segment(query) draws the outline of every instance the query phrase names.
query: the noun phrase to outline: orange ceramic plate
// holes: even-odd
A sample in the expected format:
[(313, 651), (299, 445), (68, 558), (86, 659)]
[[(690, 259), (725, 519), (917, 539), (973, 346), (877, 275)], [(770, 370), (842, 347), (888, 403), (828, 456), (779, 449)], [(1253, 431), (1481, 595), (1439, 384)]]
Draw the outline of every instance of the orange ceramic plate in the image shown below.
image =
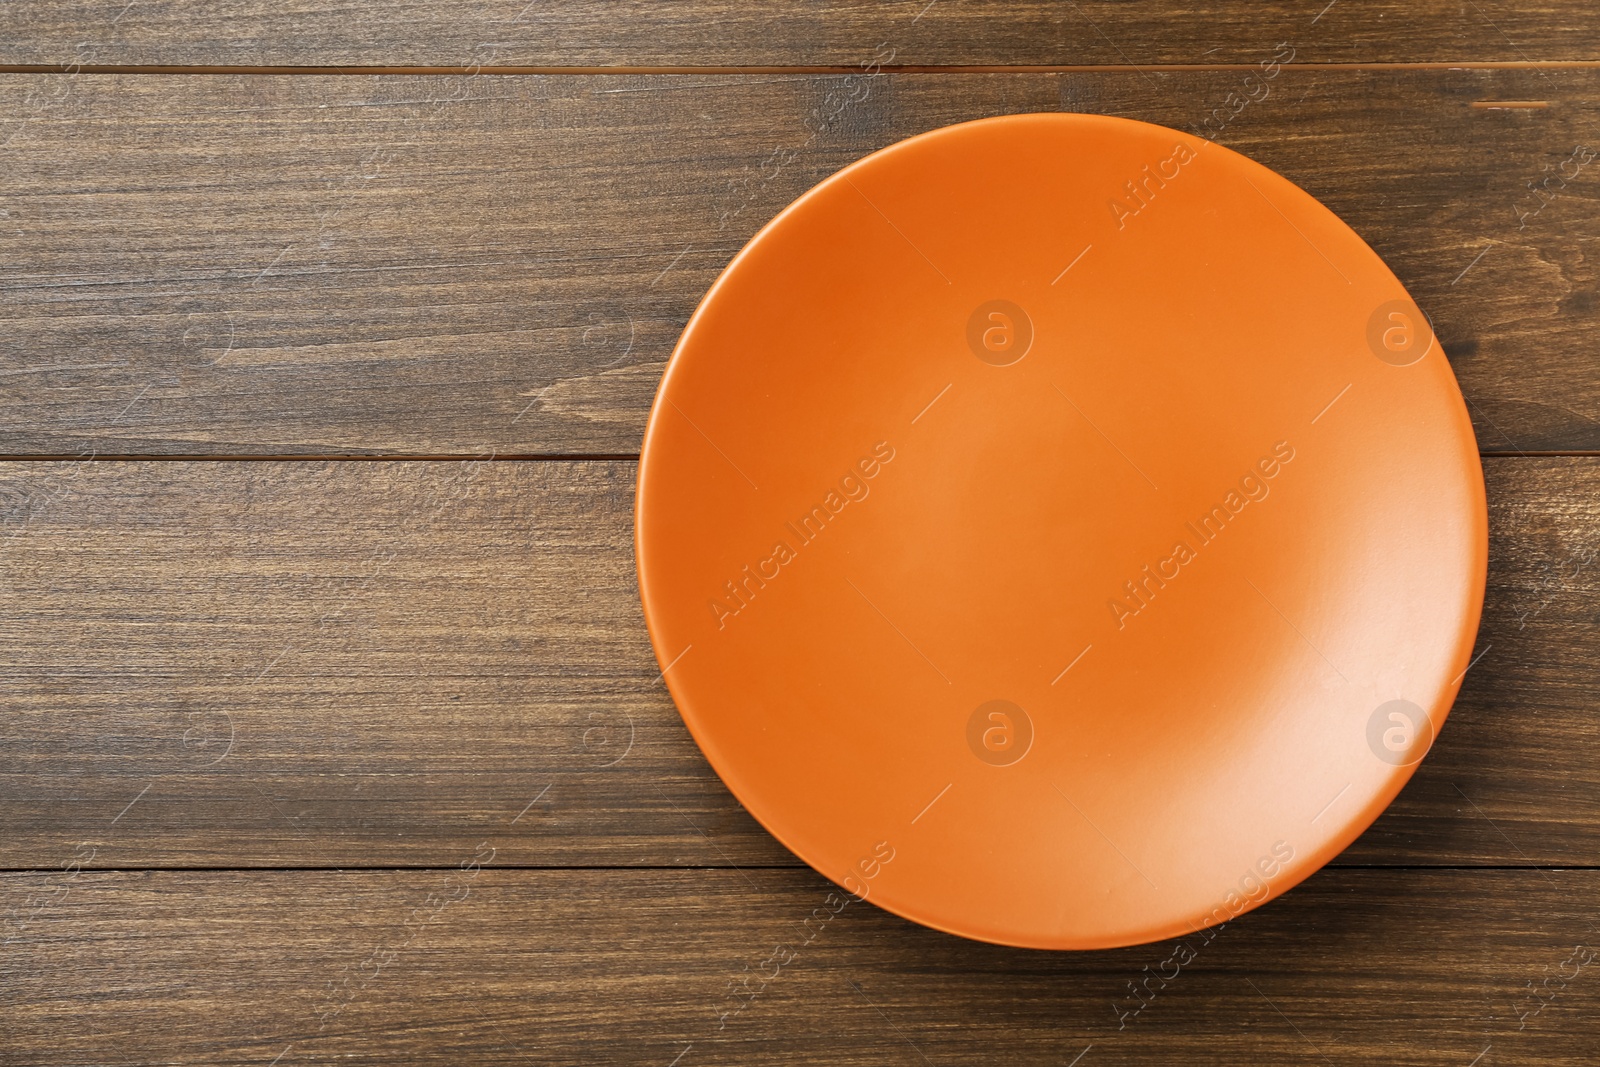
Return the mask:
[(1050, 114), (980, 120), (916, 137), (860, 160), (806, 193), (760, 232), (721, 275), (689, 323), (667, 370), (646, 433), (638, 487), (637, 556), (646, 619), (665, 679), (691, 732), (729, 788), (776, 837), (828, 878), (902, 916), (953, 933), (1016, 946), (1088, 949), (1154, 941), (1225, 920), (1288, 889), (1344, 849), (1398, 793), (1442, 724), (1468, 663), (1485, 584), (1486, 514), (1480, 467), (1462, 396), (1429, 324), (1376, 254), (1331, 212), (1286, 179), (1227, 149), (1166, 128), (1113, 118)]

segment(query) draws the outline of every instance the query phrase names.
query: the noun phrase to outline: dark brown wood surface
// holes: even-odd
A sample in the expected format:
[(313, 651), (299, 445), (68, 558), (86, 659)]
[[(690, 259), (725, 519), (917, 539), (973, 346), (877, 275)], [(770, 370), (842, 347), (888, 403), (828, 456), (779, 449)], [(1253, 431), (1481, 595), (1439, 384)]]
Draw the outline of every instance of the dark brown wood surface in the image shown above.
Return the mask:
[(160, 1064), (510, 1064), (1039, 1064), (1250, 1064), (1425, 1065), (1594, 1063), (1600, 987), (1592, 913), (1600, 871), (1325, 870), (1281, 900), (1206, 935), (1107, 952), (1053, 953), (1001, 948), (942, 935), (863, 904), (842, 904), (812, 871), (539, 871), (498, 869), (502, 835), (486, 827), (443, 850), (444, 870), (393, 872), (163, 872), (0, 875), (9, 893), (30, 893), (35, 907), (5, 949), (8, 1002), (1, 1039), (32, 1054), (9, 1062), (134, 1063), (158, 1048)]
[[(1600, 417), (1599, 168), (1562, 166), (1600, 138), (1600, 10), (1588, 4), (1124, 2), (550, 2), (294, 5), (14, 0), (0, 7), (0, 1064), (633, 1063), (1441, 1064), (1465, 1067), (1600, 1062), (1600, 724)], [(836, 168), (910, 134), (983, 115), (1059, 110), (1117, 114), (1192, 130), (1283, 42), (1295, 50), (1267, 94), (1225, 121), (1217, 140), (1282, 172), (1328, 204), (1379, 252), (1430, 314), (1463, 388), (1485, 457), (1492, 553), (1479, 656), (1435, 748), (1392, 808), (1328, 870), (1214, 934), (1111, 952), (1047, 954), (976, 944), (906, 922), (840, 897), (743, 813), (694, 747), (660, 682), (638, 606), (630, 542), (634, 460), (655, 387), (681, 326), (727, 259), (777, 210)]]
[(1600, 11), (1575, 0), (1529, 4), (1390, 0), (1152, 4), (1107, 0), (782, 0), (764, 3), (709, 0), (374, 0), (318, 7), (251, 0), (222, 0), (201, 5), (160, 0), (13, 0), (0, 8), (0, 63), (279, 66), (433, 66), (463, 68), (474, 64), (573, 67), (610, 66), (858, 66), (883, 46), (894, 50), (896, 63), (920, 65), (1110, 65), (1253, 63), (1278, 40), (1304, 41), (1307, 60), (1324, 63), (1411, 63), (1600, 61)]
[[(506, 862), (543, 866), (797, 864), (729, 796), (683, 728), (661, 681), (642, 621), (632, 563), (631, 500), (636, 464), (623, 461), (96, 462), (0, 464), (5, 587), (0, 589), (0, 679), (9, 695), (0, 809), (0, 867), (48, 867), (80, 841), (93, 845), (98, 866), (427, 866), (464, 837), (493, 828)], [(1338, 863), (1600, 866), (1600, 742), (1590, 698), (1600, 684), (1600, 459), (1495, 457), (1486, 461), (1493, 552), (1481, 649), (1439, 743), (1396, 804)]]
[[(680, 329), (717, 272), (760, 225), (812, 184), (859, 156), (915, 133), (972, 117), (1019, 111), (1090, 110), (1191, 128), (1240, 88), (1241, 72), (883, 75), (846, 91), (836, 76), (0, 76), (0, 99), (62, 98), (9, 125), (0, 249), (0, 450), (14, 454), (284, 454), (621, 455), (636, 452), (654, 389)], [(1600, 298), (1590, 238), (1600, 223), (1600, 163), (1565, 181), (1562, 165), (1584, 143), (1600, 146), (1600, 69), (1339, 71), (1291, 65), (1222, 129), (1219, 140), (1276, 169), (1325, 202), (1380, 252), (1435, 321), (1487, 451), (1600, 450), (1600, 377), (1576, 371), (1597, 358)], [(1475, 103), (1544, 100), (1546, 108), (1484, 109)]]

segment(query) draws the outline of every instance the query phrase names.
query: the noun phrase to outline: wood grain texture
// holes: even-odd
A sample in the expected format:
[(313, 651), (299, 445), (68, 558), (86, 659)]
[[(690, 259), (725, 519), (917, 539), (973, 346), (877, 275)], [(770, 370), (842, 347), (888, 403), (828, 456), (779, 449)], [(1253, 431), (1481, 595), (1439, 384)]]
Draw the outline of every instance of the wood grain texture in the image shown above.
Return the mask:
[(1088, 0), (1078, 2), (930, 0), (739, 3), (734, 0), (557, 0), (529, 4), (528, 0), (405, 0), (313, 6), (278, 5), (256, 0), (224, 0), (198, 7), (169, 0), (13, 0), (0, 8), (0, 64), (70, 63), (82, 54), (106, 64), (347, 66), (411, 65), (464, 67), (474, 63), (583, 66), (620, 65), (855, 65), (887, 42), (899, 63), (923, 65), (1254, 63), (1258, 50), (1284, 38), (1301, 43), (1315, 62), (1563, 61), (1600, 59), (1600, 18), (1592, 5), (1573, 0), (1523, 5), (1378, 0), (1360, 3), (1252, 3), (1247, 0), (1151, 5)]
[[(1600, 721), (1600, 457), (1516, 455), (1600, 450), (1596, 166), (1575, 166), (1600, 138), (1600, 9), (1591, 4), (1130, 2), (515, 0), (273, 5), (253, 0), (11, 0), (0, 5), (0, 64), (58, 72), (0, 74), (0, 456), (304, 456), (295, 462), (0, 462), (0, 1064), (544, 1063), (1115, 1064), (1590, 1064), (1600, 1061)], [(1109, 953), (1005, 950), (936, 933), (839, 896), (744, 813), (699, 754), (661, 685), (638, 607), (631, 548), (632, 464), (653, 393), (678, 332), (718, 271), (768, 217), (841, 165), (912, 134), (982, 115), (1061, 110), (1123, 115), (1186, 129), (1236, 106), (1245, 77), (1286, 42), (1295, 58), (1217, 137), (1317, 195), (1375, 247), (1430, 313), (1463, 386), (1486, 460), (1492, 543), (1481, 652), (1434, 750), (1392, 808), (1328, 870), (1219, 932)], [(230, 67), (408, 67), (458, 73), (268, 76)], [(904, 68), (1096, 67), (1061, 73), (907, 73)], [(334, 462), (334, 455), (462, 457), (462, 462)], [(156, 63), (217, 74), (96, 73)]]
[[(371, 867), (436, 864), (468, 839), (493, 834), (504, 865), (790, 865), (799, 863), (740, 809), (698, 753), (658, 678), (639, 608), (631, 551), (632, 462), (150, 462), (0, 464), (0, 751), (0, 867), (54, 869), (83, 845), (95, 850), (92, 866)], [(1600, 682), (1600, 621), (1594, 616), (1600, 557), (1600, 461), (1584, 458), (1488, 460), (1492, 555), (1480, 658), (1434, 750), (1395, 805), (1339, 862), (1365, 864), (1600, 865), (1600, 734), (1593, 699)]]
[[(811, 185), (861, 155), (932, 127), (987, 115), (1055, 109), (1117, 114), (1190, 129), (1242, 88), (1239, 70), (1028, 75), (898, 74), (858, 80), (810, 75), (558, 77), (0, 76), (0, 384), (0, 451), (9, 454), (632, 454), (661, 371), (683, 324), (720, 269), (759, 225)], [(1320, 71), (1294, 62), (1270, 82), (1270, 94), (1227, 120), (1218, 139), (1290, 177), (1343, 217), (1387, 260), (1432, 318), (1462, 382), (1483, 447), (1491, 452), (1600, 450), (1600, 381), (1592, 372), (1600, 310), (1592, 235), (1600, 221), (1600, 172), (1578, 152), (1596, 141), (1600, 69)], [(1278, 38), (1267, 33), (1249, 57), (1266, 59)], [(976, 16), (950, 3), (926, 18)], [(1543, 108), (1479, 107), (1497, 101), (1546, 102)], [(1554, 21), (1579, 8), (1538, 8)], [(1116, 5), (1136, 25), (1145, 8)], [(384, 26), (407, 25), (385, 8)]]
[(1374, 1064), (1463, 1067), (1492, 1047), (1480, 1064), (1583, 1064), (1600, 1055), (1593, 1022), (1600, 1003), (1593, 916), (1600, 899), (1600, 871), (1328, 871), (1211, 935), (1108, 952), (1050, 953), (995, 947), (940, 934), (855, 902), (822, 921), (842, 901), (811, 871), (499, 871), (496, 833), (464, 836), (448, 854), (467, 866), (428, 872), (146, 872), (0, 876), (0, 894), (22, 904), (24, 920), (0, 951), (7, 1025), (0, 1027), (0, 1060), (33, 1064), (575, 1064), (1025, 1064), (1088, 1065)]

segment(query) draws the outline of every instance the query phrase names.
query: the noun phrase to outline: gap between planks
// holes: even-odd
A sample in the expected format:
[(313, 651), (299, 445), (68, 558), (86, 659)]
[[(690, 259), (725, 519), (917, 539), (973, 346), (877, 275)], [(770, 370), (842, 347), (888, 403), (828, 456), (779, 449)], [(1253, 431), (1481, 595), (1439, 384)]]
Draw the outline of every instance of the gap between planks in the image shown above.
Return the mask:
[[(367, 454), (328, 454), (310, 453), (276, 454), (86, 453), (44, 453), (6, 454), (0, 451), (0, 463), (91, 462), (273, 462), (429, 462), (450, 463), (473, 462), (639, 462), (641, 453), (475, 453), (415, 454), (399, 453)], [(1576, 458), (1600, 458), (1600, 450), (1506, 450), (1479, 450), (1480, 459)]]
[[(370, 866), (340, 865), (289, 866), (187, 865), (159, 866), (145, 865), (83, 866), (80, 873), (93, 874), (138, 873), (269, 873), (280, 872), (313, 873), (422, 873), (457, 870), (459, 865), (416, 864), (403, 866), (390, 865)], [(624, 872), (639, 871), (804, 871), (814, 869), (797, 859), (789, 864), (741, 864), (715, 863), (611, 865), (494, 864), (492, 869), (498, 871), (557, 872), (602, 871)], [(1339, 863), (1336, 858), (1316, 870), (1366, 871), (1559, 872), (1600, 873), (1600, 865), (1522, 864), (1495, 864)], [(0, 867), (0, 875), (33, 874), (49, 875), (62, 873), (62, 867)]]
[[(441, 66), (374, 65), (370, 66), (260, 65), (60, 64), (0, 64), (0, 74), (231, 75), (458, 75), (462, 74), (514, 76), (521, 75), (796, 75), (861, 75), (861, 65), (837, 64), (765, 66), (639, 66), (617, 65), (587, 66), (531, 65)], [(889, 74), (991, 74), (1244, 72), (1257, 70), (1256, 63), (1226, 63), (1204, 64), (1169, 63), (1125, 64), (1053, 64), (963, 65), (912, 64), (879, 66), (879, 72)], [(1318, 62), (1299, 62), (1283, 67), (1288, 72), (1338, 71), (1557, 70), (1600, 69), (1600, 60), (1513, 61)]]

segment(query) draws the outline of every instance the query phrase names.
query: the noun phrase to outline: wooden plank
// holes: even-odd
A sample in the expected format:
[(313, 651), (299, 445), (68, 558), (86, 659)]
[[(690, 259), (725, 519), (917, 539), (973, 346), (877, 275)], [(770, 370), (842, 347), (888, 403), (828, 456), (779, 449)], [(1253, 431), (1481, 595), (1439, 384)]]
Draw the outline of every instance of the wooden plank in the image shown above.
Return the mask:
[(0, 1059), (33, 1064), (457, 1063), (822, 1064), (1082, 1064), (1383, 1064), (1449, 1067), (1494, 1063), (1592, 1063), (1600, 1044), (1600, 984), (1592, 914), (1600, 900), (1600, 871), (1329, 871), (1209, 935), (1107, 952), (1049, 953), (1001, 948), (939, 934), (839, 896), (809, 871), (523, 871), (498, 869), (497, 833), (464, 836), (448, 853), (467, 867), (425, 872), (142, 872), (0, 875), (0, 896), (19, 902), (23, 919), (3, 949), (7, 1025), (0, 1029)]
[[(4, 179), (0, 235), (0, 448), (6, 454), (629, 454), (636, 450), (655, 385), (682, 325), (719, 270), (760, 224), (815, 182), (857, 157), (914, 133), (987, 114), (1064, 109), (1124, 115), (1186, 128), (1234, 107), (1244, 74), (1237, 71), (1036, 75), (894, 75), (856, 81), (809, 75), (536, 77), (0, 76)], [(1587, 372), (1600, 322), (1595, 261), (1584, 242), (1600, 223), (1599, 170), (1583, 156), (1595, 139), (1600, 69), (1332, 71), (1291, 64), (1222, 128), (1220, 140), (1285, 173), (1349, 221), (1388, 261), (1434, 320), (1470, 401), (1482, 445), (1492, 451), (1600, 450), (1600, 380)], [(1495, 101), (1546, 102), (1547, 107), (1480, 108)]]
[[(699, 754), (659, 681), (638, 605), (631, 549), (632, 462), (163, 462), (0, 464), (0, 750), (0, 868), (54, 868), (83, 844), (97, 866), (384, 866), (437, 864), (465, 839), (493, 833), (504, 863), (528, 865), (796, 864), (732, 799)], [(1481, 656), (1435, 749), (1397, 802), (1340, 863), (1600, 865), (1600, 744), (1592, 698), (1600, 683), (1600, 632), (1594, 617), (1600, 507), (1600, 460), (1552, 458), (1487, 462), (1493, 550)]]
[(13, 0), (0, 10), (0, 64), (67, 63), (84, 54), (101, 64), (346, 66), (409, 65), (465, 67), (473, 63), (578, 66), (857, 65), (883, 47), (898, 63), (920, 65), (1255, 63), (1260, 49), (1290, 39), (1314, 62), (1419, 62), (1595, 60), (1600, 57), (1600, 22), (1593, 6), (1573, 0), (1535, 5), (1410, 3), (1399, 0), (1264, 6), (1233, 0), (1178, 11), (1100, 0), (1061, 4), (1030, 0), (975, 5), (943, 0), (838, 0), (821, 6), (793, 0), (760, 6), (725, 0), (577, 0), (532, 4), (522, 0), (405, 0), (326, 7), (286, 7), (255, 0), (222, 0), (202, 8), (161, 0), (130, 5), (124, 0)]

